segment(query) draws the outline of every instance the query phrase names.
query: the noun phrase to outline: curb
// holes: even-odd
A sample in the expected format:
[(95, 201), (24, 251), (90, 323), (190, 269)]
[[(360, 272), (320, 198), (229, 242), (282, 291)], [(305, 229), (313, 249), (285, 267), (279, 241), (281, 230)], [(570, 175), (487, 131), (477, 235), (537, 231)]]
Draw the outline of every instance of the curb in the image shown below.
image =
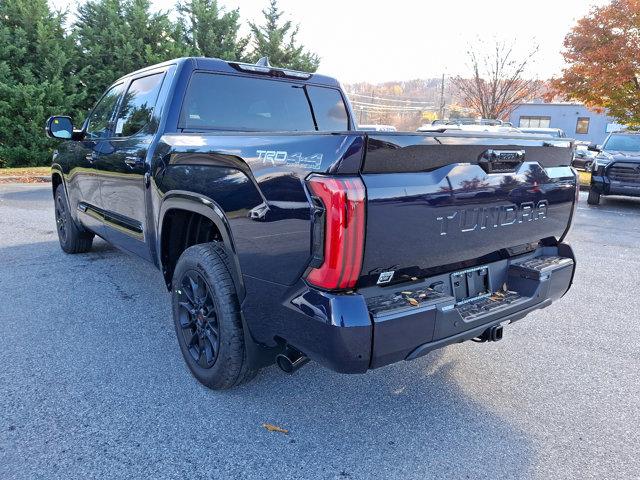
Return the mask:
[(0, 176), (0, 184), (5, 183), (51, 183), (51, 176)]

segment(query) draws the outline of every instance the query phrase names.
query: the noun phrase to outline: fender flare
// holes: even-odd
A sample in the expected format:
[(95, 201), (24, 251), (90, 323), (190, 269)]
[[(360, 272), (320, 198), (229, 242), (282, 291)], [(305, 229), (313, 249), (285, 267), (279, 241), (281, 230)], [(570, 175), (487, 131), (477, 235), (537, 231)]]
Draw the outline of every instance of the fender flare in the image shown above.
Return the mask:
[(156, 247), (158, 262), (170, 290), (170, 279), (167, 279), (162, 257), (162, 238), (165, 215), (171, 210), (183, 210), (199, 214), (211, 220), (222, 236), (222, 242), (231, 261), (231, 273), (241, 304), (245, 294), (245, 290), (230, 224), (222, 208), (212, 199), (203, 195), (181, 190), (175, 190), (166, 193), (162, 199), (157, 220), (158, 232), (156, 239)]
[[(65, 176), (63, 172), (62, 168), (59, 164), (55, 163), (54, 162), (51, 166), (51, 177), (53, 181), (53, 177), (58, 176), (60, 177), (60, 184), (64, 186), (63, 187), (65, 190), (65, 194), (68, 194), (67, 189)], [(55, 194), (55, 191), (51, 193)]]

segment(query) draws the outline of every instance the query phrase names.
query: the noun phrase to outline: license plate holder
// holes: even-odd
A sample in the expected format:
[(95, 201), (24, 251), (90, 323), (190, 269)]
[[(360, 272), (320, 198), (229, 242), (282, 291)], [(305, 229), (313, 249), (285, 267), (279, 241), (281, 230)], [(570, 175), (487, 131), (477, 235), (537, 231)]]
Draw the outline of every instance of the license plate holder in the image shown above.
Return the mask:
[(450, 276), (453, 295), (456, 300), (456, 304), (466, 303), (490, 294), (489, 267), (483, 266), (452, 273)]

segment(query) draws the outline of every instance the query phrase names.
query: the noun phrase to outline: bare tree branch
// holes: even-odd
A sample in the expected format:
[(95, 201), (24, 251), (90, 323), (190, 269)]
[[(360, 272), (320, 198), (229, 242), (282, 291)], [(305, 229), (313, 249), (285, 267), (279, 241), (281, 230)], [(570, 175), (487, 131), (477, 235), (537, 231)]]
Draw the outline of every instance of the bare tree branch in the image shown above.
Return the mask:
[(471, 48), (468, 53), (472, 75), (472, 78), (454, 77), (452, 82), (462, 98), (465, 105), (484, 118), (505, 119), (517, 104), (534, 97), (540, 90), (542, 82), (535, 79), (524, 78), (526, 69), (532, 58), (538, 51), (538, 46), (534, 46), (530, 53), (523, 60), (514, 60), (513, 55), (513, 45), (496, 42), (491, 54), (480, 55)]

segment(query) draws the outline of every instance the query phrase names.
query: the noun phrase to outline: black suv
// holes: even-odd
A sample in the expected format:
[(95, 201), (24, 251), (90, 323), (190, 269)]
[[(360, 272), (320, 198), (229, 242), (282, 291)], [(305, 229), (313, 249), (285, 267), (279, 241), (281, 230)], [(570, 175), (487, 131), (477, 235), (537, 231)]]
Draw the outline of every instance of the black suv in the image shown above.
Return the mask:
[(601, 195), (613, 195), (640, 196), (640, 132), (616, 132), (609, 135), (602, 146), (598, 149), (598, 153), (593, 162), (591, 168), (592, 175), (590, 189), (587, 202), (591, 205), (599, 204)]

